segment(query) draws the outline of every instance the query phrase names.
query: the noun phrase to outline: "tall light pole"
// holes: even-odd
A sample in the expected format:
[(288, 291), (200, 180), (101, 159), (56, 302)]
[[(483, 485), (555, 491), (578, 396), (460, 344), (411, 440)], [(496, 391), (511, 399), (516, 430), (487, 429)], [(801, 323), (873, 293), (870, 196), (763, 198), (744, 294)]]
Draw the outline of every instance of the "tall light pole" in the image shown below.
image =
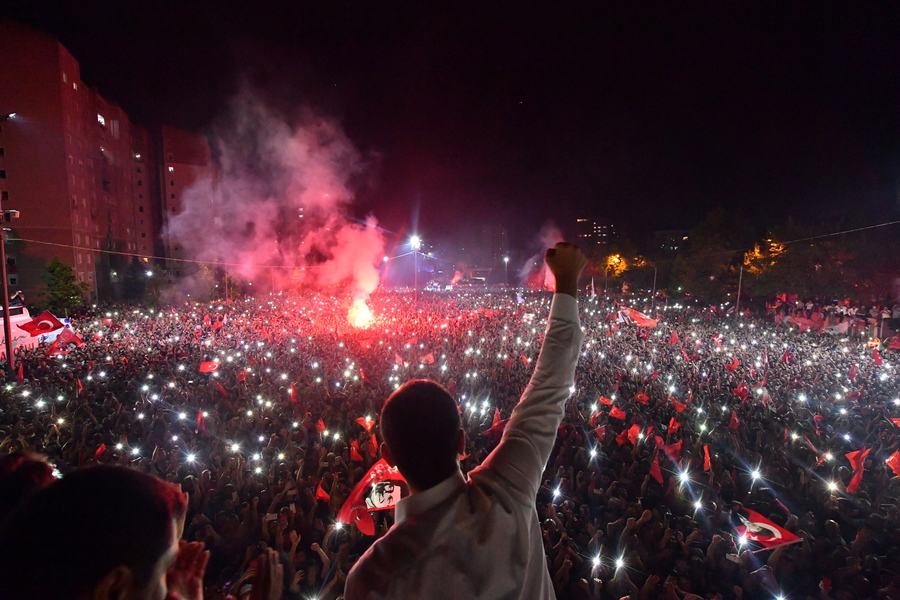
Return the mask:
[(504, 256), (503, 261), (504, 261), (505, 269), (505, 273), (504, 280), (505, 286), (508, 286), (508, 270), (509, 256)]
[(737, 292), (736, 303), (736, 308), (735, 319), (739, 318), (740, 306), (740, 301), (742, 284), (743, 266), (743, 262), (740, 267), (739, 280)]
[(413, 251), (414, 257), (414, 301), (417, 305), (418, 299), (418, 254), (421, 247), (421, 238), (417, 235), (413, 235), (410, 239), (410, 245)]
[[(8, 369), (7, 377), (10, 379), (14, 376), (15, 368), (12, 344), (12, 340), (8, 286), (7, 264), (5, 248), (5, 244), (6, 230), (3, 225), (7, 219), (7, 215), (11, 218), (18, 218), (18, 211), (6, 211), (2, 209), (2, 205), (0, 205), (0, 239), (0, 277), (2, 277), (2, 296), (3, 322), (5, 341), (5, 349), (7, 357)], [(17, 113), (13, 112), (0, 116), (0, 122), (2, 122), (15, 117)]]

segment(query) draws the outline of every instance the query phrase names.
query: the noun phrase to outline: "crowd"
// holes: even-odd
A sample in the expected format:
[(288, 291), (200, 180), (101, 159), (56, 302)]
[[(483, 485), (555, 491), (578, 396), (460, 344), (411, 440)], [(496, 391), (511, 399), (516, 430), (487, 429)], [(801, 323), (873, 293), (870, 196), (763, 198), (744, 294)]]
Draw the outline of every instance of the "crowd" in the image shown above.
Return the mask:
[[(95, 307), (71, 319), (86, 344), (49, 356), (45, 347), (20, 354), (20, 380), (0, 388), (0, 456), (42, 456), (62, 480), (92, 464), (127, 466), (178, 485), (187, 494), (183, 540), (202, 543), (209, 552), (203, 583), (205, 598), (251, 597), (260, 557), (276, 556), (285, 599), (338, 598), (355, 560), (391, 526), (391, 511), (375, 511), (376, 536), (367, 536), (335, 517), (353, 487), (379, 458), (377, 418), (385, 398), (408, 378), (431, 378), (443, 384), (459, 401), (467, 439), (462, 471), (477, 467), (497, 443), (500, 430), (527, 383), (542, 342), (550, 295), (509, 292), (426, 294), (417, 299), (385, 292), (369, 299), (374, 322), (363, 330), (347, 324), (347, 305), (323, 295), (278, 295), (232, 303), (188, 304), (156, 310), (119, 306)], [(900, 369), (897, 351), (843, 335), (822, 335), (770, 317), (725, 316), (715, 311), (634, 301), (633, 307), (659, 319), (655, 329), (621, 321), (616, 300), (585, 295), (579, 300), (585, 339), (565, 417), (537, 499), (548, 569), (559, 599), (665, 599), (900, 598)], [(734, 527), (748, 508), (799, 538), (796, 542), (766, 549)], [(8, 514), (14, 502), (0, 493), (0, 510)], [(36, 488), (52, 477), (29, 477)]]

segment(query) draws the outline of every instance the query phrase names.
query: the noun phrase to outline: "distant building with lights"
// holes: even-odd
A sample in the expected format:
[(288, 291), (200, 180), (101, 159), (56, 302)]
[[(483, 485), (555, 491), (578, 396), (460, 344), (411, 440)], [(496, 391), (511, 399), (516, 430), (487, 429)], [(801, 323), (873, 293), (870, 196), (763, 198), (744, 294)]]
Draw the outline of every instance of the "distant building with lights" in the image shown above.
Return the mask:
[[(0, 119), (14, 111), (15, 117), (0, 121), (0, 199), (4, 209), (19, 211), (20, 217), (8, 223), (12, 240), (7, 243), (8, 282), (12, 291), (22, 289), (30, 303), (44, 288), (45, 265), (55, 257), (72, 267), (77, 279), (87, 284), (90, 299), (123, 297), (128, 273), (143, 272), (166, 247), (159, 240), (166, 213), (190, 180), (197, 162), (209, 169), (209, 147), (191, 135), (169, 128), (153, 132), (132, 123), (125, 112), (81, 80), (79, 63), (55, 37), (9, 20), (0, 19), (0, 54), (4, 62), (0, 74)], [(163, 199), (172, 201), (163, 209)]]
[(575, 233), (578, 245), (586, 251), (597, 250), (604, 250), (617, 241), (619, 237), (619, 232), (616, 225), (607, 220), (592, 218), (577, 218), (576, 221)]

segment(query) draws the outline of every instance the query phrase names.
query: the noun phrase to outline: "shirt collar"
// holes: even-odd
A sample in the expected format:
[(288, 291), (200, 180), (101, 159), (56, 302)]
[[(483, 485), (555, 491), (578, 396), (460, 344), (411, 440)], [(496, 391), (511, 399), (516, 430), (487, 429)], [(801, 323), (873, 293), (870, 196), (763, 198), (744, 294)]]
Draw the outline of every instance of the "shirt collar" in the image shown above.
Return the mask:
[(427, 511), (440, 504), (465, 487), (466, 483), (461, 473), (458, 469), (454, 474), (433, 487), (402, 499), (395, 506), (395, 523), (399, 524), (409, 518)]

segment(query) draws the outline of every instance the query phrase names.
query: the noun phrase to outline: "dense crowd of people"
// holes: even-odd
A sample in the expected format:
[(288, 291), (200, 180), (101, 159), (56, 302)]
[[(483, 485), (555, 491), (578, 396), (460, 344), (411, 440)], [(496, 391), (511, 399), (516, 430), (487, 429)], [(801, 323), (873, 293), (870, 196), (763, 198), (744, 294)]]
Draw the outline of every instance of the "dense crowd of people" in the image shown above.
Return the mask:
[[(28, 460), (40, 474), (23, 478), (37, 488), (53, 479), (38, 463), (42, 456), (62, 480), (92, 464), (127, 466), (177, 485), (187, 494), (182, 539), (209, 550), (203, 583), (205, 598), (251, 597), (261, 563), (277, 563), (284, 589), (274, 594), (293, 599), (340, 597), (353, 562), (391, 525), (392, 511), (375, 511), (375, 537), (335, 518), (354, 485), (380, 457), (377, 416), (386, 397), (406, 380), (430, 377), (457, 397), (467, 437), (463, 471), (479, 465), (499, 440), (500, 431), (528, 381), (542, 341), (551, 295), (540, 292), (421, 294), (376, 294), (368, 301), (375, 319), (367, 329), (348, 325), (346, 304), (321, 294), (279, 295), (230, 303), (188, 304), (154, 310), (121, 306), (95, 307), (71, 319), (86, 343), (51, 356), (45, 347), (21, 353), (21, 379), (0, 389), (0, 450), (9, 473)], [(864, 339), (806, 331), (784, 319), (726, 316), (714, 310), (585, 295), (580, 298), (582, 326), (586, 335), (567, 408), (537, 501), (549, 571), (557, 597), (582, 599), (809, 598), (900, 598), (900, 408), (900, 358), (888, 343), (871, 348)], [(751, 509), (800, 539), (768, 550), (734, 528), (743, 509)], [(658, 319), (657, 327), (641, 327), (619, 317), (619, 301)], [(0, 491), (0, 517), (20, 501)], [(845, 454), (868, 449), (857, 464)], [(98, 494), (97, 503), (114, 501)]]

